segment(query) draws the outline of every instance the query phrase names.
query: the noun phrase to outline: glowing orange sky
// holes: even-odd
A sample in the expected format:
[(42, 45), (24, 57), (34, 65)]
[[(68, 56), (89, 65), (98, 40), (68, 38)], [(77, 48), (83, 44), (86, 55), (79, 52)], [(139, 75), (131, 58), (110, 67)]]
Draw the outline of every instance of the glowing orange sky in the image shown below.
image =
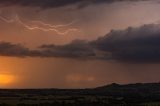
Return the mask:
[(3, 85), (1, 86), (6, 85), (7, 85), (11, 84), (15, 82), (15, 77), (13, 75), (7, 74), (0, 74), (0, 85)]
[[(160, 4), (148, 2), (127, 3), (123, 2), (123, 3), (104, 4), (98, 5), (94, 5), (81, 9), (73, 9), (74, 6), (41, 10), (29, 7), (18, 7), (20, 6), (5, 7), (1, 8), (1, 15), (8, 19), (12, 19), (16, 14), (28, 25), (30, 25), (29, 22), (37, 20), (54, 25), (64, 24), (69, 23), (75, 20), (77, 21), (69, 26), (58, 29), (63, 31), (70, 28), (76, 28), (81, 31), (68, 33), (64, 35), (57, 34), (55, 31), (29, 30), (22, 25), (15, 22), (11, 23), (7, 23), (0, 19), (0, 40), (10, 42), (16, 43), (20, 43), (30, 48), (36, 47), (42, 44), (60, 44), (60, 45), (68, 43), (76, 39), (93, 40), (97, 38), (105, 35), (112, 29), (123, 29), (132, 26), (132, 27), (150, 23), (155, 23), (159, 22), (160, 18), (159, 9), (160, 11)], [(77, 88), (94, 87), (114, 82), (120, 83), (141, 82), (152, 82), (159, 81), (159, 68), (160, 70), (159, 64), (132, 64), (120, 63), (112, 61), (96, 60), (81, 60), (61, 58), (34, 58), (28, 57), (24, 58), (12, 57), (4, 57), (0, 56), (0, 88), (10, 87), (13, 88), (37, 88), (35, 87), (50, 88), (52, 87), (57, 88)]]

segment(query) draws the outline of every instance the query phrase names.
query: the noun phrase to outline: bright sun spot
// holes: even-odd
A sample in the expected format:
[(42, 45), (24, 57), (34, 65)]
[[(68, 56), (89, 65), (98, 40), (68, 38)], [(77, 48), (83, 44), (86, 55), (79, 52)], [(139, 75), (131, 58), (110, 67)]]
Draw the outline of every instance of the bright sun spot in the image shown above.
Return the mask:
[(0, 84), (7, 85), (8, 84), (12, 84), (10, 83), (14, 82), (15, 78), (13, 75), (5, 74), (0, 74)]

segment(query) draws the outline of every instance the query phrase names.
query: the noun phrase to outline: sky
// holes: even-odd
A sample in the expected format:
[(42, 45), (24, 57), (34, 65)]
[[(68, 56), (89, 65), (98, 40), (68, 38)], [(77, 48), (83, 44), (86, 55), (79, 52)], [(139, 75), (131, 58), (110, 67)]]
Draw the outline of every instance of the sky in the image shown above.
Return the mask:
[(105, 85), (112, 83), (126, 84), (129, 83), (136, 83), (159, 82), (160, 80), (160, 35), (160, 16), (159, 12), (160, 8), (160, 0), (0, 0), (0, 88), (92, 88)]

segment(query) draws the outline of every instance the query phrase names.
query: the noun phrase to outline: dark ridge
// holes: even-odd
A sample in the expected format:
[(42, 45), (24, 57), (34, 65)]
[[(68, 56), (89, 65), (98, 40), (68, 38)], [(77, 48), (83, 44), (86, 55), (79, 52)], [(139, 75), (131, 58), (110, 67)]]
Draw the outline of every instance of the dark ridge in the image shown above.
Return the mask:
[(159, 96), (160, 98), (160, 83), (142, 83), (128, 84), (122, 85), (114, 83), (112, 83), (112, 84), (95, 88), (85, 89), (0, 89), (0, 96), (8, 96), (6, 95), (14, 96), (18, 96), (19, 94), (36, 95), (98, 95), (111, 96), (115, 96), (122, 97), (120, 96), (126, 97), (124, 96), (129, 97), (127, 96), (135, 97), (140, 96), (138, 97), (147, 96)]
[[(144, 83), (128, 84), (122, 85), (114, 83), (112, 83), (112, 84), (95, 88), (85, 89), (0, 89), (0, 106), (13, 106), (14, 105), (10, 105), (6, 105), (11, 102), (6, 102), (16, 100), (17, 105), (13, 104), (16, 106), (160, 106), (160, 83)], [(29, 104), (28, 105), (29, 101), (38, 102), (37, 104)], [(157, 103), (157, 105), (144, 105), (147, 103)], [(2, 104), (5, 103), (7, 103), (6, 104)]]

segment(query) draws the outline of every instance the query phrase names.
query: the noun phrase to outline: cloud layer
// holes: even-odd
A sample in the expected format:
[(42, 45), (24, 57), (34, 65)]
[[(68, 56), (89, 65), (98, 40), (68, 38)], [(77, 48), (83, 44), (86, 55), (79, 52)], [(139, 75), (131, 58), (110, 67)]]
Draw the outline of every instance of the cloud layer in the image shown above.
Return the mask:
[(144, 25), (140, 27), (136, 28), (134, 28), (130, 27), (125, 30), (113, 31), (112, 31), (104, 37), (100, 38), (92, 43), (96, 49), (101, 50), (99, 51), (110, 52), (112, 55), (112, 59), (128, 61), (159, 61), (160, 59), (160, 25), (151, 24), (149, 25)]
[(28, 55), (29, 51), (29, 49), (24, 47), (19, 44), (12, 44), (9, 42), (0, 42), (0, 55), (3, 56), (10, 56), (23, 57)]
[(87, 6), (91, 4), (109, 3), (117, 2), (128, 1), (148, 1), (146, 0), (0, 0), (1, 7), (2, 6), (11, 6), (15, 5), (22, 6), (37, 7), (46, 8), (53, 8), (66, 6), (71, 5), (78, 5), (79, 7), (83, 7)]
[(1, 42), (0, 45), (0, 55), (5, 56), (10, 56), (23, 57), (27, 56), (34, 57), (57, 57), (78, 58), (83, 58), (90, 59), (88, 58), (110, 59), (126, 61), (159, 61), (160, 59), (160, 25), (158, 24), (151, 24), (147, 25), (144, 25), (140, 27), (134, 28), (130, 27), (124, 30), (113, 30), (108, 34), (94, 41), (88, 42), (86, 41), (76, 40), (66, 45), (43, 45), (39, 47), (39, 48), (35, 50), (31, 50), (19, 44), (12, 44), (8, 42)]

